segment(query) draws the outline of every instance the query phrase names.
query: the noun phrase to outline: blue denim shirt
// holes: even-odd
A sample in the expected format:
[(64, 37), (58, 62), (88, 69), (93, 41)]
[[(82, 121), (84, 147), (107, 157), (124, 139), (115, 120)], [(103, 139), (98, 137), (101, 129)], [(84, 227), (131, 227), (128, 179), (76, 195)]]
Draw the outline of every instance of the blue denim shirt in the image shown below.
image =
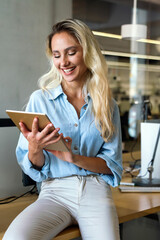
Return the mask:
[(113, 99), (114, 105), (113, 120), (116, 130), (116, 132), (110, 142), (106, 143), (101, 136), (101, 134), (95, 125), (93, 112), (91, 112), (92, 104), (92, 100), (88, 94), (85, 100), (86, 104), (82, 107), (79, 119), (75, 108), (68, 101), (66, 96), (63, 91), (60, 84), (57, 88), (49, 90), (49, 92), (40, 90), (33, 92), (28, 103), (26, 110), (28, 112), (38, 112), (47, 114), (55, 127), (59, 127), (65, 138), (67, 136), (72, 137), (72, 150), (74, 154), (95, 157), (99, 157), (105, 160), (107, 165), (113, 173), (113, 177), (112, 175), (101, 174), (92, 172), (79, 167), (71, 163), (66, 162), (59, 159), (52, 154), (44, 150), (45, 164), (41, 171), (34, 169), (28, 158), (28, 142), (21, 133), (16, 150), (16, 154), (18, 162), (24, 172), (37, 182), (41, 182), (49, 178), (59, 178), (68, 176), (79, 175), (85, 176), (88, 175), (100, 175), (110, 186), (117, 186), (120, 181), (122, 173), (122, 161), (121, 138), (121, 132), (119, 110), (117, 105)]

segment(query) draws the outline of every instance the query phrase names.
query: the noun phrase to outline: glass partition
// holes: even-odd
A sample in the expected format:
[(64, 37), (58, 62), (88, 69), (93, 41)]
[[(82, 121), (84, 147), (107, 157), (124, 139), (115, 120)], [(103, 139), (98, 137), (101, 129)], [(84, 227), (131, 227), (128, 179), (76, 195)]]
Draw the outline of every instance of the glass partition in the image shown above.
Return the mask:
[(88, 1), (73, 0), (73, 17), (80, 19), (85, 22), (93, 31), (101, 47), (103, 53), (106, 58), (108, 65), (108, 76), (113, 95), (119, 106), (121, 116), (123, 147), (123, 151), (140, 150), (140, 123), (148, 119), (160, 119), (160, 47), (160, 0), (151, 1), (147, 0), (137, 0), (136, 16), (137, 24), (147, 25), (147, 34), (146, 38), (135, 39), (131, 37), (130, 39), (123, 39), (121, 33), (121, 26), (125, 24), (132, 24), (133, 10), (134, 12), (133, 1), (115, 0), (102, 1), (100, 0)]

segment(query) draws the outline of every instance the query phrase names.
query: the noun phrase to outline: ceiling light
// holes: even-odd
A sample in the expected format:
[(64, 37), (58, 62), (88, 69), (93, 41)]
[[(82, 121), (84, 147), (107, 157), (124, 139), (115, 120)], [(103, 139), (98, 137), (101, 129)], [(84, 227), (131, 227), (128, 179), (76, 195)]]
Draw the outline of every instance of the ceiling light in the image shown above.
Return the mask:
[(156, 45), (160, 44), (160, 40), (144, 39), (140, 39), (136, 41), (140, 42), (147, 43), (153, 44), (157, 44)]
[(137, 23), (136, 17), (137, 7), (137, 0), (134, 0), (133, 5), (133, 11), (132, 24), (126, 24), (121, 26), (121, 33), (122, 39), (128, 39), (132, 40), (143, 39), (141, 38), (145, 39), (147, 36), (147, 27), (146, 25), (138, 24)]
[[(109, 38), (122, 39), (122, 36), (117, 34), (113, 34), (109, 33), (96, 31), (92, 31), (95, 36), (107, 37)], [(160, 44), (160, 40), (145, 39), (138, 39), (137, 41), (139, 42), (153, 44), (159, 45)]]
[(131, 57), (140, 59), (144, 59), (155, 60), (160, 61), (160, 57), (158, 56), (148, 55), (144, 55), (129, 53), (119, 52), (107, 51), (103, 50), (101, 51), (103, 55), (108, 55), (115, 56), (126, 57), (130, 58)]
[(130, 40), (131, 39), (136, 40), (141, 39), (145, 39), (147, 35), (147, 27), (146, 25), (136, 24), (126, 24), (121, 26), (121, 33), (122, 39)]
[(122, 36), (120, 35), (108, 33), (95, 31), (92, 31), (94, 35), (99, 36), (111, 38), (122, 39)]

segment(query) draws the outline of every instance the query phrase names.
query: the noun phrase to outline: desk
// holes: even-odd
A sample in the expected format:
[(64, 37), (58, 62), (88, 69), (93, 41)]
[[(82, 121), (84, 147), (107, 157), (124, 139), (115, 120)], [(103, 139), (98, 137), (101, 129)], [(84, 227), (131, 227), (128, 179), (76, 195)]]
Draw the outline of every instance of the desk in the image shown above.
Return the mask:
[[(160, 211), (160, 193), (121, 193), (118, 188), (112, 188), (113, 197), (117, 210), (120, 224), (140, 217), (142, 217)], [(20, 213), (23, 209), (34, 201), (36, 200), (37, 196), (35, 195), (30, 195), (19, 199), (12, 203), (4, 205), (0, 205), (0, 239), (7, 228), (16, 215)], [(125, 156), (123, 159), (126, 164), (128, 160), (129, 162), (130, 155), (125, 154)], [(128, 180), (129, 182), (128, 176), (124, 181)], [(137, 156), (139, 156), (138, 152), (137, 154), (136, 152)]]
[[(150, 214), (156, 213), (160, 211), (160, 193), (121, 193), (119, 189), (117, 188), (112, 188), (113, 198), (116, 206), (119, 219), (119, 223), (123, 223), (140, 217), (146, 216)], [(123, 166), (127, 166), (130, 161), (132, 161), (131, 155), (130, 153), (127, 153), (123, 154)], [(134, 158), (136, 159), (140, 159), (142, 154), (138, 151), (133, 153)], [(126, 174), (124, 178), (124, 175), (122, 181), (127, 182), (131, 182), (131, 180), (130, 176)]]
[(119, 219), (119, 223), (123, 223), (127, 221), (128, 221), (141, 217), (154, 213), (159, 212), (160, 210), (160, 193), (121, 193), (118, 188), (114, 188), (116, 189), (112, 189), (114, 201), (116, 206)]

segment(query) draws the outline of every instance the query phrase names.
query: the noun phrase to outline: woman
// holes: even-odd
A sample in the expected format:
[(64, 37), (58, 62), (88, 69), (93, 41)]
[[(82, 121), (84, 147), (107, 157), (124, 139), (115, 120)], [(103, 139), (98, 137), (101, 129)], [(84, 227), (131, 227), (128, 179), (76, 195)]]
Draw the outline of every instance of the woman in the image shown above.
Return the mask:
[[(32, 125), (32, 131), (29, 131), (21, 121), (20, 125), (22, 133), (20, 137), (16, 151), (18, 162), (25, 173), (37, 182), (42, 182), (41, 190), (37, 201), (24, 210), (12, 223), (4, 236), (3, 240), (16, 239), (24, 240), (37, 239), (51, 239), (68, 226), (75, 223), (78, 223), (83, 240), (119, 240), (119, 229), (118, 220), (110, 189), (110, 185), (115, 187), (119, 184), (122, 172), (121, 139), (120, 123), (118, 107), (111, 96), (107, 78), (107, 71), (106, 62), (91, 31), (85, 24), (78, 20), (68, 19), (53, 26), (52, 33), (48, 36), (47, 47), (47, 53), (51, 63), (51, 68), (49, 72), (40, 78), (39, 84), (41, 89), (36, 91), (31, 96), (26, 111), (31, 112), (39, 112), (46, 113), (49, 117), (56, 129), (50, 133), (53, 124), (48, 124), (40, 133), (38, 130), (38, 119), (35, 118)], [(43, 150), (50, 144), (59, 141), (60, 137), (64, 139), (70, 151), (64, 152), (52, 150)]]

